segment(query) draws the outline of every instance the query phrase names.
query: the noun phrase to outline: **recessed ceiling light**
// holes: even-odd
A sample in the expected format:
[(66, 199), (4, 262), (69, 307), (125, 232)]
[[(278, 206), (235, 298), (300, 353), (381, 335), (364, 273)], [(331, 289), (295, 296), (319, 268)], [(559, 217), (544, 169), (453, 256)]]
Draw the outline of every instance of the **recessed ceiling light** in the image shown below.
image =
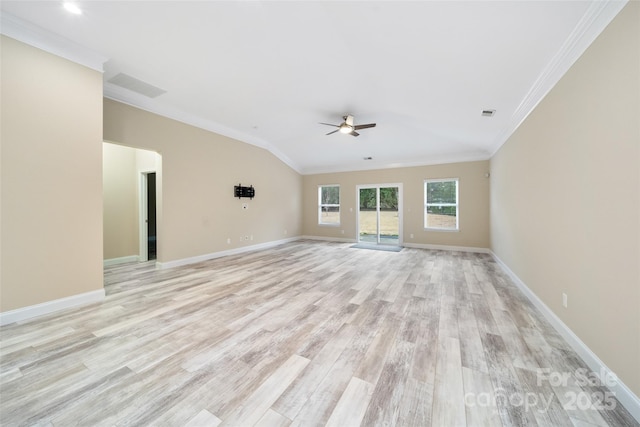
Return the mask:
[(70, 2), (63, 2), (63, 7), (69, 12), (76, 15), (80, 15), (82, 14), (82, 10), (74, 3)]

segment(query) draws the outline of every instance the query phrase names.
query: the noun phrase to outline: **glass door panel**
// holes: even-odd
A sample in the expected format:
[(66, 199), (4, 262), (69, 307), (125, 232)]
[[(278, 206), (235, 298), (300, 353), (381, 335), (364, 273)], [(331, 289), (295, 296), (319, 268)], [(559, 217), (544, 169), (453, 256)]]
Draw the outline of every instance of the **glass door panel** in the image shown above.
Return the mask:
[(377, 198), (377, 188), (359, 188), (359, 222), (359, 242), (378, 243), (378, 230), (377, 207), (378, 203)]
[(399, 204), (399, 187), (395, 186), (372, 186), (370, 187), (359, 187), (358, 194), (359, 207), (358, 214), (358, 222), (359, 226), (358, 235), (358, 241), (366, 243), (396, 245), (400, 244), (399, 233), (400, 227)]
[(398, 187), (383, 187), (378, 188), (379, 206), (379, 238), (378, 243), (395, 245), (399, 245), (399, 208)]

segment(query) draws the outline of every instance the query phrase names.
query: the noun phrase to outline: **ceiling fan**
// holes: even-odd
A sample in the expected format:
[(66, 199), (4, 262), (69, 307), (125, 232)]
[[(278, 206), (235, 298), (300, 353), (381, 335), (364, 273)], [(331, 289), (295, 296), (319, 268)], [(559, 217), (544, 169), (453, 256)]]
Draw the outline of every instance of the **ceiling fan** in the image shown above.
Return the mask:
[(337, 129), (326, 134), (326, 135), (330, 135), (339, 131), (345, 134), (349, 134), (353, 136), (359, 136), (359, 133), (355, 131), (358, 130), (375, 127), (377, 123), (372, 123), (360, 125), (354, 125), (354, 117), (351, 115), (342, 116), (344, 121), (342, 124), (338, 125), (326, 123), (319, 123), (321, 124), (335, 127), (339, 128)]

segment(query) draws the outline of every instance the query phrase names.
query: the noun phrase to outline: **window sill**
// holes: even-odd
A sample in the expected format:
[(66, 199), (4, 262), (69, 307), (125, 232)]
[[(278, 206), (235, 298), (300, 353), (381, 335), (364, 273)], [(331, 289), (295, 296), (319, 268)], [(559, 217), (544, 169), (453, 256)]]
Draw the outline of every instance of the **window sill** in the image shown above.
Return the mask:
[(460, 232), (460, 229), (454, 229), (436, 228), (424, 228), (424, 231), (439, 232), (444, 232), (451, 233)]
[(340, 223), (318, 223), (318, 226), (325, 227), (340, 227)]

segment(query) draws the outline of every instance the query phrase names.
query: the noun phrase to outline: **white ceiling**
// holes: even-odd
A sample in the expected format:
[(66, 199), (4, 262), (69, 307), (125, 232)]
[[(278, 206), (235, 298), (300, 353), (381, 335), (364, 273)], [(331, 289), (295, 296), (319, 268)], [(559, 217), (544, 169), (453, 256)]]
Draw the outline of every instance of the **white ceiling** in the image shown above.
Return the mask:
[[(624, 1), (298, 1), (76, 1), (84, 13), (80, 17), (67, 12), (60, 1), (2, 1), (3, 23), (10, 17), (12, 25), (3, 25), (3, 32), (11, 36), (17, 23), (53, 40), (71, 41), (106, 59), (104, 70), (106, 96), (267, 148), (301, 174), (488, 159), (624, 5)], [(153, 99), (105, 82), (121, 72), (167, 91)], [(340, 123), (346, 113), (354, 114), (356, 123), (377, 122), (376, 128), (361, 130), (359, 138), (338, 133), (324, 136), (333, 129), (318, 122)], [(482, 109), (496, 109), (494, 118), (481, 117)]]

